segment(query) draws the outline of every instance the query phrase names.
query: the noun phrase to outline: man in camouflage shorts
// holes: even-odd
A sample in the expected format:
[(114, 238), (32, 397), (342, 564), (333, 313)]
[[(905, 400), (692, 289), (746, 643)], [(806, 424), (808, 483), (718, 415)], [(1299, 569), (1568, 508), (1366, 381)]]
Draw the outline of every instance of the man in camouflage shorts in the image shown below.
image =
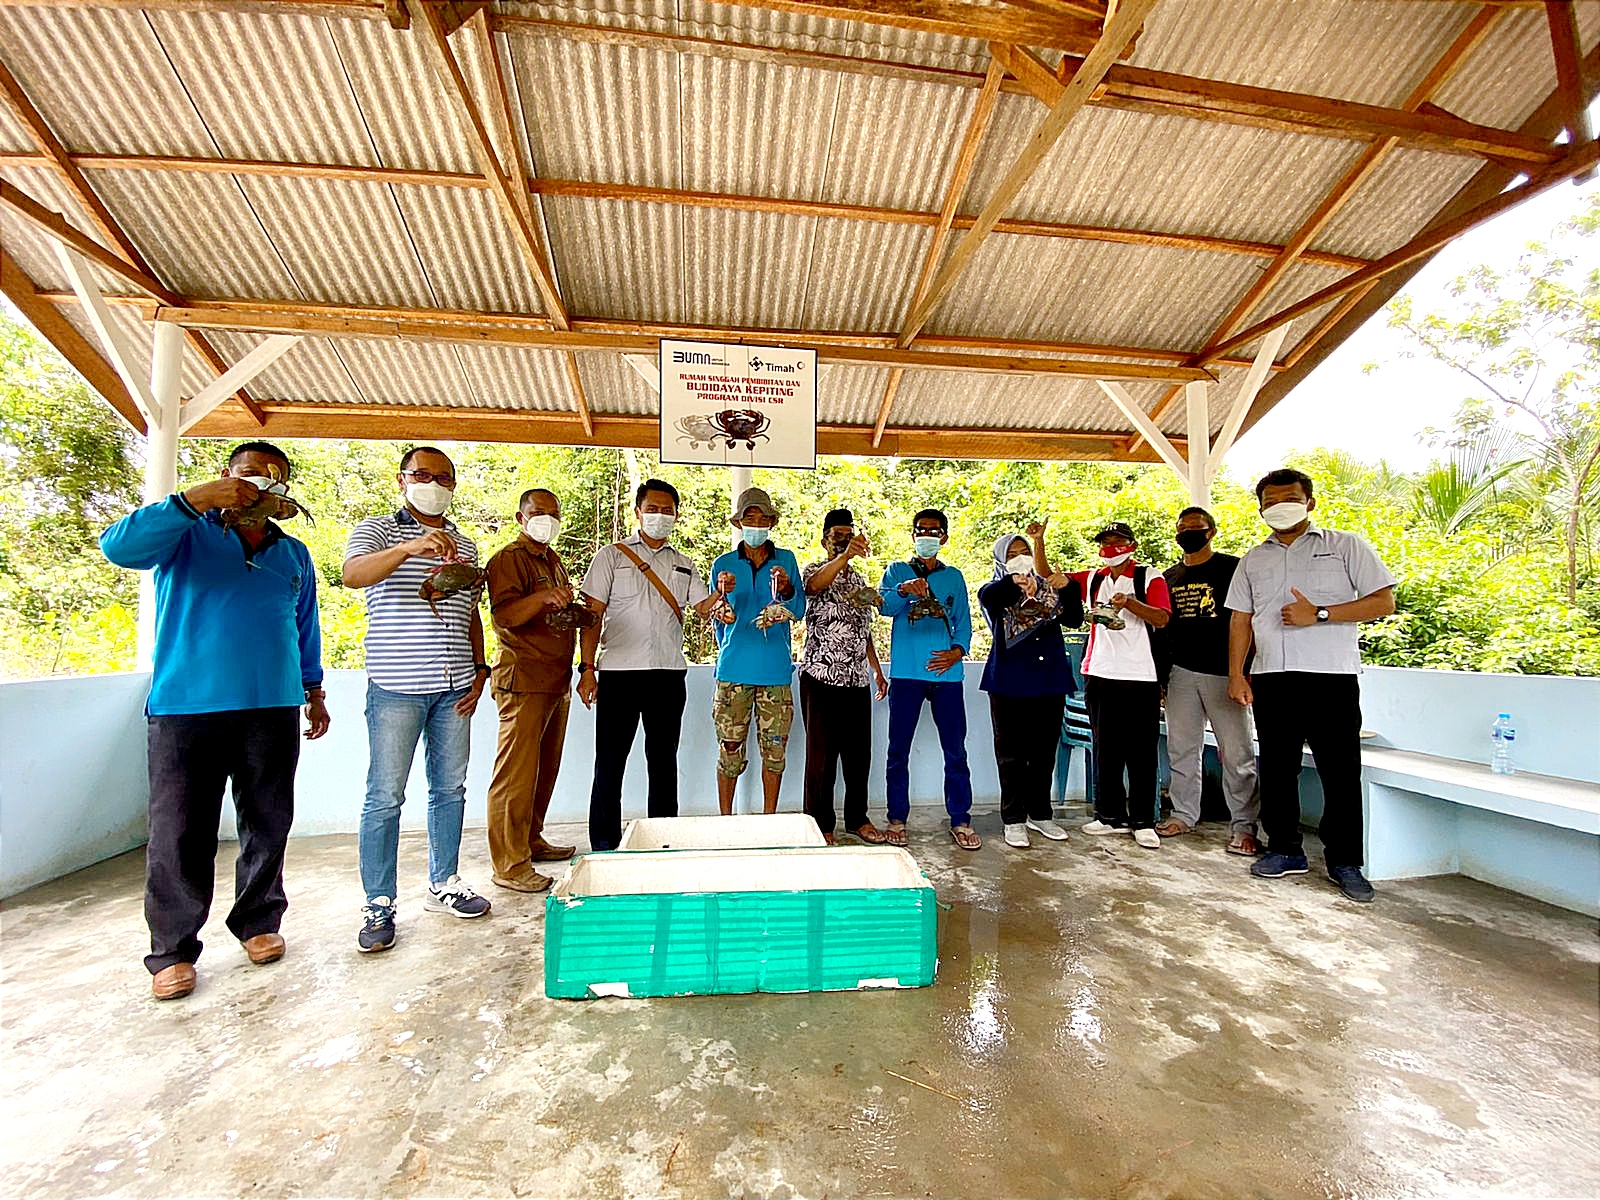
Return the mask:
[(747, 739), (752, 717), (755, 721), (757, 742), (764, 773), (781, 777), (786, 764), (786, 745), (793, 718), (792, 692), (788, 684), (777, 686), (738, 684), (719, 681), (716, 685), (712, 711), (713, 724), (720, 744), (718, 770), (721, 777), (737, 780), (747, 767)]

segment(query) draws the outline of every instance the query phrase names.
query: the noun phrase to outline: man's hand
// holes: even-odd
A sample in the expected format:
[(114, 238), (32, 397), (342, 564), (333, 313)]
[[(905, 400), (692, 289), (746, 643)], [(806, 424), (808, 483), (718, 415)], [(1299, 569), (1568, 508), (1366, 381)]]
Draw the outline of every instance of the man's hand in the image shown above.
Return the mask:
[(1253, 704), (1253, 692), (1247, 676), (1230, 674), (1228, 685), (1228, 694), (1230, 698), (1240, 705), (1247, 707)]
[(731, 625), (737, 620), (737, 616), (731, 604), (724, 598), (712, 607), (710, 614), (713, 619), (725, 625)]
[(793, 590), (792, 583), (786, 571), (780, 566), (773, 566), (771, 577), (775, 585), (780, 592), (786, 592), (792, 595)]
[(1037, 592), (1037, 578), (1031, 574), (1025, 575), (1018, 574), (1010, 576), (1027, 598), (1034, 598)]
[(411, 557), (447, 559), (456, 557), (456, 543), (450, 535), (442, 530), (435, 529), (402, 544), (401, 548)]
[(575, 690), (581, 702), (588, 708), (592, 708), (598, 691), (597, 674), (593, 671), (581, 671)]
[(309, 699), (303, 709), (309, 725), (304, 735), (307, 740), (315, 740), (320, 738), (327, 732), (331, 722), (331, 718), (325, 705), (324, 697), (318, 695)]
[(475, 672), (475, 679), (467, 695), (457, 702), (454, 707), (457, 714), (463, 717), (470, 718), (475, 711), (481, 697), (488, 676), (483, 672)]
[(227, 509), (244, 507), (256, 501), (262, 492), (256, 485), (240, 478), (228, 476), (189, 489), (183, 493), (184, 499), (197, 511), (202, 513), (212, 509)]
[(556, 586), (539, 589), (529, 597), (539, 602), (542, 611), (560, 609), (569, 605), (574, 601), (576, 594), (573, 588)]
[(1318, 606), (1305, 597), (1298, 589), (1291, 588), (1291, 592), (1297, 599), (1281, 608), (1281, 618), (1284, 625), (1301, 627), (1317, 624), (1316, 614)]
[(903, 596), (915, 596), (924, 597), (928, 595), (930, 591), (928, 581), (924, 578), (914, 578), (899, 585), (897, 589), (898, 593)]
[(936, 674), (944, 674), (963, 659), (965, 653), (959, 648), (952, 648), (948, 650), (936, 652), (931, 655), (926, 665), (928, 669)]
[(716, 591), (725, 596), (729, 594), (735, 589), (737, 582), (734, 572), (724, 571), (718, 574), (716, 582)]
[(1126, 593), (1114, 593), (1110, 599), (1110, 603), (1113, 608), (1120, 611), (1126, 609), (1133, 597)]
[(845, 550), (846, 558), (865, 558), (870, 552), (870, 542), (864, 534), (856, 534), (848, 543)]
[(1047, 516), (1044, 520), (1030, 522), (1025, 529), (1025, 533), (1028, 538), (1032, 540), (1041, 540), (1044, 536), (1049, 519)]
[(889, 682), (880, 667), (876, 672), (874, 698), (878, 701), (882, 701), (887, 695), (889, 687)]
[(1046, 582), (1051, 589), (1058, 590), (1067, 587), (1071, 581), (1071, 577), (1064, 572), (1058, 571), (1049, 576)]

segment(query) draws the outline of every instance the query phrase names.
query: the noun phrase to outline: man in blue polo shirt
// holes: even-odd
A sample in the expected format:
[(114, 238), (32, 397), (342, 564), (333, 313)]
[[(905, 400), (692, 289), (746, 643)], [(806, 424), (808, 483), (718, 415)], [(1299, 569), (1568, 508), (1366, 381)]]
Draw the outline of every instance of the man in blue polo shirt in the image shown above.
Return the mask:
[(428, 787), (429, 883), (424, 910), (465, 918), (485, 917), (492, 906), (457, 874), (470, 743), (470, 722), (489, 674), (479, 602), (482, 584), (427, 601), (420, 590), (432, 571), (446, 562), (477, 566), (477, 545), (446, 517), (458, 481), (451, 459), (434, 447), (417, 447), (403, 454), (396, 480), (405, 501), (396, 512), (363, 519), (350, 534), (343, 570), (344, 585), (366, 589), (368, 627), (365, 643), (368, 690), (369, 771), (358, 836), (360, 868), (366, 899), (357, 949), (367, 953), (386, 951), (395, 941), (398, 845), (401, 809), (418, 742), (424, 739)]
[(117, 566), (154, 571), (157, 619), (152, 684), (146, 707), (150, 790), (145, 915), (151, 934), (151, 954), (145, 958), (155, 999), (176, 999), (194, 991), (201, 930), (210, 909), (224, 787), (231, 778), (240, 844), (234, 904), (226, 922), (252, 962), (263, 965), (281, 958), (286, 945), (278, 931), (287, 903), (282, 877), (286, 841), (293, 818), (294, 780), (299, 750), (298, 709), (304, 701), (308, 738), (322, 737), (330, 723), (323, 699), (315, 570), (306, 546), (271, 521), (236, 523), (238, 510), (254, 504), (266, 490), (285, 491), (291, 468), (285, 453), (266, 442), (237, 446), (222, 477), (138, 509), (101, 535), (102, 552)]
[(746, 744), (753, 716), (762, 763), (764, 813), (776, 812), (793, 714), (791, 633), (793, 620), (805, 615), (805, 596), (797, 584), (800, 569), (792, 552), (774, 545), (769, 537), (779, 515), (768, 493), (754, 486), (739, 494), (729, 520), (740, 531), (741, 545), (714, 561), (711, 575), (727, 606), (713, 611), (718, 648), (713, 720), (719, 742), (718, 790), (721, 813), (732, 814), (735, 785), (747, 766)]
[(923, 509), (913, 519), (914, 555), (908, 560), (890, 564), (880, 584), (883, 614), (893, 620), (888, 701), (890, 709), (886, 774), (889, 842), (905, 846), (909, 811), (909, 754), (924, 702), (930, 706), (944, 755), (945, 799), (953, 839), (962, 849), (977, 850), (983, 843), (970, 824), (972, 792), (965, 743), (967, 731), (962, 662), (971, 644), (972, 627), (967, 589), (962, 572), (937, 558), (948, 537), (948, 520), (940, 509)]

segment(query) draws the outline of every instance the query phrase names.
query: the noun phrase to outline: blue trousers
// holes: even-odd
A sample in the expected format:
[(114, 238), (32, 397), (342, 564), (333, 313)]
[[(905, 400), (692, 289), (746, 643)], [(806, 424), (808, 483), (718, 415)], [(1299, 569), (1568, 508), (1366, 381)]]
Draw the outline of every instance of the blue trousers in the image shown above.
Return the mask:
[(905, 822), (909, 812), (909, 759), (912, 741), (925, 701), (930, 707), (943, 752), (945, 803), (952, 828), (970, 823), (972, 789), (965, 747), (967, 729), (963, 683), (893, 678), (888, 691), (889, 719), (886, 779), (888, 820)]

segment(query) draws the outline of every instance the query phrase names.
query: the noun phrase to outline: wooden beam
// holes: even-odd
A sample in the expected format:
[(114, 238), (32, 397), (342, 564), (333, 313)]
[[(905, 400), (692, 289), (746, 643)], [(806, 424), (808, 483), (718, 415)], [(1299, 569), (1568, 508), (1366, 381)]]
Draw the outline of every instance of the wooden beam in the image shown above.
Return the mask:
[(441, 28), (448, 37), (477, 16), (485, 12), (490, 7), (490, 0), (455, 0), (455, 2), (439, 3), (437, 10), (440, 16)]
[(575, 353), (569, 350), (563, 356), (563, 361), (570, 388), (577, 408), (577, 412), (586, 437), (592, 437), (594, 432), (593, 420), (579, 371)]
[(114, 253), (94, 238), (69, 223), (64, 216), (51, 210), (9, 182), (0, 179), (0, 205), (9, 209), (55, 241), (140, 289), (164, 304), (181, 304), (182, 300), (177, 294), (164, 287), (145, 270)]
[(406, 0), (383, 0), (383, 11), (391, 27), (398, 30), (409, 30), (411, 24), (409, 11), (406, 4)]
[(493, 32), (489, 26), (487, 10), (483, 8), (471, 20), (472, 32), (489, 79), (493, 103), (492, 108), (504, 147), (500, 163), (503, 174), (515, 184), (512, 194), (530, 227), (534, 225), (532, 197), (529, 187), (533, 174), (524, 154), (513, 113), (513, 105)]
[(417, 23), (414, 31), (444, 90), (468, 139), (481, 171), (500, 206), (552, 319), (559, 328), (566, 328), (569, 322), (567, 310), (558, 292), (536, 232), (519, 207), (513, 186), (500, 169), (488, 131), (449, 42), (441, 13), (424, 4), (419, 12), (412, 12)]
[(265, 339), (219, 376), (182, 404), (180, 416), (180, 433), (185, 432), (205, 416), (222, 404), (236, 388), (248, 382), (299, 343), (300, 337), (296, 335), (274, 335)]
[[(593, 436), (583, 433), (581, 423), (571, 414), (522, 410), (456, 409), (429, 406), (270, 402), (266, 404), (268, 434), (275, 437), (314, 437), (491, 441), (525, 444), (582, 445), (652, 449), (659, 447), (659, 423), (655, 417), (596, 415)], [(1127, 455), (1124, 435), (1115, 431), (1041, 431), (1022, 434), (1010, 429), (905, 427), (888, 430), (877, 449), (871, 445), (871, 426), (823, 424), (817, 429), (820, 453), (938, 459), (1017, 460), (1157, 461), (1153, 452)], [(236, 411), (221, 408), (196, 426), (193, 437), (233, 437), (256, 432)]]
[(87, 260), (62, 242), (54, 246), (63, 268), (82, 304), (84, 316), (94, 330), (106, 357), (122, 382), (134, 404), (143, 414), (148, 430), (161, 424), (160, 411), (132, 346), (117, 328), (108, 308), (89, 274)]
[[(1254, 361), (1242, 382), (1240, 389), (1206, 460), (1206, 478), (1208, 483), (1213, 482), (1222, 462), (1236, 440), (1243, 422), (1261, 388), (1269, 377), (1271, 366), (1287, 334), (1287, 327), (1281, 327), (1265, 337)], [(1191, 444), (1194, 435), (1191, 430)]]
[(905, 371), (904, 367), (893, 367), (890, 373), (874, 424), (872, 432), (872, 445), (875, 449), (881, 444), (892, 409), (893, 403), (902, 382)]
[[(1582, 77), (1581, 42), (1577, 19), (1577, 6), (1568, 0), (1546, 0), (1545, 11), (1550, 32), (1558, 82), (1556, 91), (1562, 111), (1562, 122), (1572, 146), (1594, 141), (1595, 133), (1589, 118)], [(1577, 183), (1594, 177), (1592, 171), (1577, 178)]]
[[(529, 177), (526, 188), (535, 195), (659, 204), (897, 224), (938, 225), (940, 213), (856, 204), (602, 182)], [(130, 155), (74, 155), (72, 160), (84, 170), (174, 171), (214, 174), (348, 180), (360, 182), (487, 189), (490, 183), (481, 175), (429, 170), (316, 163)], [(1147, 245), (1275, 259), (1285, 248), (1276, 244), (1204, 235), (1102, 227), (1019, 219), (1000, 219), (993, 232), (1133, 245)], [(1371, 261), (1357, 256), (1306, 250), (1300, 260), (1341, 269), (1356, 269)], [(0, 150), (0, 167), (44, 165), (41, 156)], [(950, 223), (953, 230), (969, 230), (976, 218), (956, 214)]]
[[(1193, 362), (1198, 362), (1222, 340), (1238, 328), (1297, 262), (1309, 261), (1308, 247), (1399, 144), (1399, 138), (1387, 137), (1368, 147), (1301, 225), (1268, 269), (1255, 281), (1214, 330)], [(1480, 44), (1503, 14), (1498, 8), (1480, 9), (1403, 103), (1406, 110), (1420, 110)], [(1158, 423), (1177, 399), (1180, 390), (1174, 387), (1168, 391), (1152, 413)]]
[(1098, 385), (1143, 436), (1159, 457), (1187, 484), (1189, 477), (1189, 464), (1170, 439), (1156, 426), (1134, 397), (1120, 384), (1099, 379)]
[(1122, 0), (1095, 46), (1033, 135), (927, 290), (923, 300), (902, 329), (902, 336), (916, 337), (936, 307), (952, 289), (959, 274), (1051, 150), (1112, 65), (1121, 48), (1141, 24), (1157, 0)]
[[(264, 306), (245, 309), (192, 302), (186, 306), (158, 308), (155, 320), (175, 322), (187, 328), (313, 334), (331, 337), (380, 338), (422, 342), (521, 346), (526, 348), (625, 353), (654, 353), (660, 333), (607, 333), (581, 329), (553, 330), (531, 326), (354, 315), (348, 307), (343, 316), (294, 311), (266, 311)], [(959, 371), (971, 373), (1137, 381), (1184, 381), (1216, 378), (1206, 369), (1175, 365), (1095, 361), (1082, 359), (953, 352), (901, 348), (893, 345), (863, 346), (811, 339), (802, 330), (794, 336), (773, 337), (774, 330), (754, 334), (703, 329), (699, 335), (734, 342), (776, 341), (786, 346), (817, 350), (821, 362), (838, 365), (902, 366), (909, 369)]]
[(1430, 255), (1449, 242), (1481, 224), (1531, 198), (1595, 168), (1600, 159), (1600, 144), (1592, 141), (1575, 149), (1563, 160), (1541, 172), (1522, 186), (1508, 190), (1451, 220), (1427, 230), (1400, 248), (1369, 266), (1325, 288), (1218, 344), (1212, 354), (1228, 353), (1242, 348), (1267, 332), (1289, 323), (1358, 288), (1375, 281), (1396, 270)]
[(36, 284), (0, 245), (0, 290), (34, 328), (113, 409), (131, 427), (142, 436), (147, 432), (147, 424), (115, 369), (102, 355), (39, 291)]

